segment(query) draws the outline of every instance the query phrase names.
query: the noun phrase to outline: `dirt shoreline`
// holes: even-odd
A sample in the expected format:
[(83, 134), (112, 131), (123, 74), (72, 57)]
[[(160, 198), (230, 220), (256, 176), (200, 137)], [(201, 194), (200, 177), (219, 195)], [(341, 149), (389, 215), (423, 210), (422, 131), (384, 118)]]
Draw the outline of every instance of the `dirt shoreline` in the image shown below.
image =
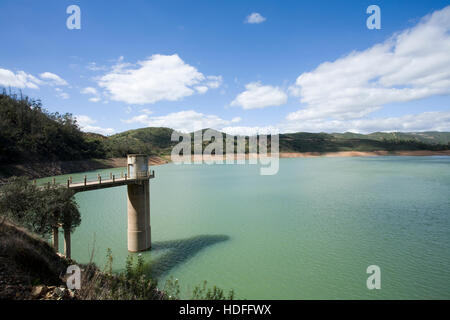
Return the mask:
[[(107, 159), (91, 159), (83, 160), (63, 161), (33, 162), (22, 164), (16, 164), (0, 166), (0, 182), (4, 181), (11, 176), (25, 176), (31, 179), (37, 179), (52, 176), (90, 171), (102, 169), (125, 167), (127, 166), (127, 158), (111, 158)], [(149, 159), (149, 165), (158, 165), (170, 162), (166, 157), (151, 156)]]
[[(67, 161), (39, 162), (34, 162), (23, 164), (4, 165), (0, 167), (0, 182), (4, 181), (9, 177), (14, 175), (19, 176), (25, 176), (31, 179), (36, 179), (51, 176), (111, 168), (126, 167), (127, 163), (127, 158), (110, 158), (108, 159), (95, 159)], [(298, 152), (282, 152), (279, 154), (280, 158), (302, 158), (325, 157), (359, 157), (382, 156), (433, 156), (437, 155), (446, 156), (450, 156), (450, 150), (435, 151), (427, 150), (417, 150), (413, 151), (373, 151), (369, 152), (355, 151), (325, 152), (306, 152), (302, 153)], [(149, 156), (149, 166), (160, 165), (170, 163), (170, 155), (165, 156)], [(246, 154), (245, 156), (241, 154), (234, 154), (233, 159), (243, 159), (256, 158), (257, 154)], [(217, 157), (209, 157), (205, 156), (202, 160), (210, 160), (217, 159)], [(201, 158), (196, 157), (192, 157), (192, 161), (201, 161)]]
[(437, 155), (446, 156), (450, 156), (450, 150), (442, 150), (438, 151), (426, 150), (415, 150), (413, 151), (372, 151), (368, 152), (362, 151), (351, 151), (329, 152), (322, 153), (318, 152), (308, 152), (302, 153), (294, 152), (295, 153), (284, 152), (280, 153), (280, 158), (296, 158), (300, 157), (304, 158), (315, 157), (359, 157), (382, 156), (433, 156)]

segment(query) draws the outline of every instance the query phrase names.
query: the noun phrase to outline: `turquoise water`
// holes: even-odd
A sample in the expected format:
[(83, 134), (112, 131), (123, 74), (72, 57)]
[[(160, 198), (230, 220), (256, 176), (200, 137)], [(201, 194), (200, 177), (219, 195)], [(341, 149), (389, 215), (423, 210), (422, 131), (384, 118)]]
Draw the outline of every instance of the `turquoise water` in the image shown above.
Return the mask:
[[(143, 253), (144, 259), (156, 261), (155, 269), (162, 284), (169, 275), (179, 279), (185, 296), (197, 285), (206, 280), (225, 289), (235, 289), (238, 298), (255, 299), (450, 299), (450, 157), (360, 157), (354, 158), (314, 158), (280, 159), (280, 172), (273, 176), (260, 176), (258, 165), (166, 165), (152, 167), (157, 177), (151, 181), (151, 218), (153, 251)], [(94, 246), (94, 261), (103, 267), (107, 248), (111, 248), (115, 259), (114, 268), (119, 271), (123, 267), (127, 254), (126, 186), (77, 194), (76, 198), (82, 214), (82, 222), (73, 235), (73, 257), (80, 262), (88, 262)], [(366, 268), (370, 265), (378, 265), (381, 269), (381, 290), (368, 290)], [(112, 171), (117, 174), (123, 169), (103, 170), (103, 175)], [(73, 175), (74, 182), (85, 174)], [(101, 171), (87, 173), (93, 178)], [(68, 176), (59, 176), (58, 181), (64, 181)]]

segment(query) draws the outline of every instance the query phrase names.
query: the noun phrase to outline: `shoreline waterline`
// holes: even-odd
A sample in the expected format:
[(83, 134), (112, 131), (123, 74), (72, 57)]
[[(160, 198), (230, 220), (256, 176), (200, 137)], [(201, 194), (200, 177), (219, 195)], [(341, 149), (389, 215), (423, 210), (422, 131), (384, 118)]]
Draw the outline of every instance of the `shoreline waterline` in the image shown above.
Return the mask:
[[(126, 157), (121, 158), (93, 159), (66, 161), (33, 162), (0, 166), (0, 182), (4, 181), (11, 176), (26, 176), (32, 179), (38, 179), (60, 175), (73, 174), (89, 171), (126, 167), (127, 163)], [(381, 151), (347, 151), (325, 152), (281, 152), (278, 154), (280, 158), (306, 158), (329, 157), (363, 157), (386, 156), (450, 156), (450, 150), (441, 150), (437, 151), (429, 150), (391, 151), (379, 150)], [(170, 155), (165, 155), (161, 156), (149, 156), (149, 166), (156, 166), (171, 163)], [(192, 162), (226, 160), (228, 155), (222, 156), (194, 155), (190, 157)], [(241, 160), (258, 159), (262, 155), (254, 154), (233, 154), (231, 160)]]

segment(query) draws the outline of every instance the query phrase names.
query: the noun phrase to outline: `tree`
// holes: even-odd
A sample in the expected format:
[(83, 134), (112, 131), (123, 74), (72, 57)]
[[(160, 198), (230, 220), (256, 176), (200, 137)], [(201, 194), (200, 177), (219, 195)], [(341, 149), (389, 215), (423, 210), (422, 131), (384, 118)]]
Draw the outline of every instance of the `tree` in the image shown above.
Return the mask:
[(60, 225), (66, 230), (72, 232), (81, 222), (80, 212), (73, 196), (73, 191), (59, 186), (51, 186), (39, 187), (29, 183), (26, 178), (11, 177), (4, 186), (0, 188), (0, 215), (10, 219), (32, 231), (46, 238), (51, 234), (53, 227)]

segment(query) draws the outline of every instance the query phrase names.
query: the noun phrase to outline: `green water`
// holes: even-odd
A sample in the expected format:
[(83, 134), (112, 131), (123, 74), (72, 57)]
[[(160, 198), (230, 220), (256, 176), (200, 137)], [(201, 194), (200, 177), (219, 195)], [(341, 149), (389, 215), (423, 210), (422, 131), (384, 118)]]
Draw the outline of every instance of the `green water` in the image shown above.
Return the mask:
[[(281, 159), (279, 174), (272, 176), (261, 176), (257, 165), (166, 165), (152, 167), (157, 177), (151, 181), (151, 218), (153, 250), (143, 254), (146, 260), (158, 261), (156, 268), (162, 284), (169, 275), (179, 278), (184, 296), (204, 280), (226, 289), (235, 289), (238, 298), (259, 299), (450, 299), (450, 157), (369, 157), (365, 158), (331, 158)], [(101, 266), (105, 264), (106, 249), (111, 247), (115, 259), (114, 266), (117, 271), (123, 267), (127, 253), (126, 186), (76, 194), (82, 215), (82, 222), (73, 235), (73, 257), (80, 262), (88, 262), (95, 242), (94, 261)], [(366, 286), (366, 268), (373, 264), (381, 267), (381, 290), (368, 290)], [(74, 181), (82, 179), (83, 174), (73, 176)], [(94, 179), (98, 171), (87, 173)], [(57, 180), (64, 181), (68, 176), (60, 176)], [(117, 174), (123, 169), (112, 169)]]

